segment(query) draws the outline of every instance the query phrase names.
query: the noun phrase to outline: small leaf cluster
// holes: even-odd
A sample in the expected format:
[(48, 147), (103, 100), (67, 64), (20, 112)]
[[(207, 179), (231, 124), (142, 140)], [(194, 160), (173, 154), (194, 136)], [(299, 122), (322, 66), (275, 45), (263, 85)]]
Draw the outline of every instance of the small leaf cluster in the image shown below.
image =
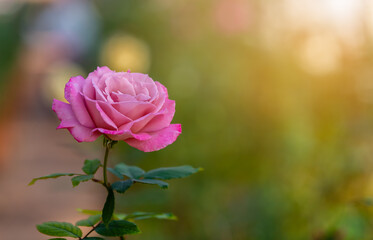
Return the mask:
[[(105, 240), (100, 237), (93, 237), (83, 236), (82, 232), (80, 228), (70, 223), (63, 222), (59, 222), (51, 221), (52, 222), (47, 222), (37, 225), (37, 228), (39, 232), (49, 236), (58, 237), (70, 237), (79, 239), (90, 240)], [(132, 222), (124, 220), (112, 220), (107, 227), (102, 223), (100, 223), (96, 226), (94, 226), (94, 230), (99, 234), (103, 236), (113, 237), (118, 236), (123, 236), (123, 235), (140, 233), (138, 227)], [(64, 238), (53, 238), (49, 240), (67, 240)], [(88, 222), (82, 222), (83, 220), (76, 224), (88, 224)]]
[(36, 181), (41, 180), (56, 178), (58, 178), (64, 176), (74, 176), (71, 180), (73, 187), (74, 187), (78, 186), (81, 182), (85, 182), (91, 180), (95, 182), (97, 182), (102, 183), (102, 182), (96, 179), (94, 179), (94, 175), (97, 171), (102, 165), (100, 161), (101, 160), (95, 159), (93, 160), (85, 160), (84, 164), (82, 168), (82, 169), (85, 174), (73, 173), (56, 173), (36, 178), (32, 179), (32, 181), (27, 185), (33, 185)]
[[(55, 221), (47, 222), (37, 225), (38, 231), (46, 235), (56, 237), (69, 237), (88, 240), (104, 240), (100, 237), (83, 237), (81, 229), (78, 227), (93, 227), (95, 232), (102, 236), (113, 237), (140, 233), (140, 231), (135, 223), (130, 221), (139, 220), (154, 218), (154, 219), (177, 220), (176, 216), (171, 213), (159, 213), (137, 212), (129, 214), (113, 214), (113, 219), (109, 222), (107, 226), (102, 222), (102, 212), (100, 211), (78, 209), (79, 212), (90, 215), (88, 218), (76, 222), (75, 227), (73, 224), (65, 222), (57, 222)], [(53, 238), (49, 240), (67, 240), (64, 238)]]
[[(195, 168), (185, 165), (185, 166), (161, 168), (154, 169), (147, 172), (136, 166), (131, 166), (121, 163), (112, 168), (108, 168), (109, 171), (120, 179), (112, 184), (107, 183), (103, 181), (94, 178), (95, 174), (102, 165), (100, 161), (96, 159), (94, 160), (85, 160), (82, 170), (85, 174), (71, 173), (57, 173), (33, 179), (28, 185), (33, 185), (36, 181), (40, 180), (56, 178), (64, 176), (73, 176), (71, 179), (73, 187), (78, 186), (81, 182), (92, 181), (103, 185), (107, 190), (108, 194), (102, 211), (84, 210), (79, 210), (83, 213), (91, 215), (87, 218), (79, 221), (74, 225), (70, 223), (53, 221), (44, 223), (37, 225), (38, 231), (49, 236), (58, 237), (49, 240), (67, 240), (62, 237), (69, 237), (76, 238), (80, 240), (105, 240), (100, 237), (89, 237), (88, 235), (94, 231), (101, 236), (110, 237), (121, 237), (125, 235), (141, 233), (139, 229), (133, 221), (152, 218), (174, 220), (178, 219), (171, 213), (158, 213), (136, 212), (130, 214), (114, 213), (115, 203), (115, 198), (114, 191), (123, 194), (136, 183), (156, 185), (163, 189), (168, 188), (168, 183), (163, 180), (183, 178), (202, 170), (201, 168)], [(80, 227), (90, 227), (93, 229), (83, 236)]]
[[(136, 166), (131, 166), (121, 163), (112, 168), (108, 168), (109, 171), (120, 179), (122, 180), (114, 182), (111, 186), (115, 191), (119, 193), (123, 193), (129, 189), (134, 183), (141, 183), (146, 184), (157, 185), (163, 189), (167, 189), (169, 185), (168, 183), (161, 180), (167, 180), (179, 178), (183, 178), (191, 175), (203, 169), (199, 168), (194, 168), (187, 165), (175, 167), (158, 168), (146, 172), (142, 169)], [(129, 179), (124, 180), (125, 176)]]

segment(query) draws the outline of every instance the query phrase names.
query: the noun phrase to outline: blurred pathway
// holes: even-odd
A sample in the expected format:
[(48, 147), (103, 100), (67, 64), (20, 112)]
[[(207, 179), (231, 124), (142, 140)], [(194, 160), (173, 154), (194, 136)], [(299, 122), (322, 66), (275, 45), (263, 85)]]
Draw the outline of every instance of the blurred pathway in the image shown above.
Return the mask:
[(32, 178), (59, 172), (81, 172), (81, 167), (85, 158), (102, 158), (101, 148), (97, 147), (93, 144), (78, 144), (66, 130), (55, 130), (58, 123), (52, 112), (47, 109), (41, 109), (37, 106), (13, 120), (18, 131), (13, 144), (15, 150), (11, 152), (9, 159), (4, 159), (0, 169), (0, 188), (1, 192), (0, 203), (0, 240), (18, 240), (22, 239), (33, 240), (49, 239), (36, 231), (35, 225), (47, 221), (66, 221), (74, 223), (85, 216), (76, 212), (76, 208), (84, 208), (97, 209), (101, 208), (105, 199), (105, 190), (98, 188), (92, 183), (81, 183), (77, 188), (72, 188), (70, 177), (62, 177), (58, 179), (42, 180), (31, 186), (26, 186)]

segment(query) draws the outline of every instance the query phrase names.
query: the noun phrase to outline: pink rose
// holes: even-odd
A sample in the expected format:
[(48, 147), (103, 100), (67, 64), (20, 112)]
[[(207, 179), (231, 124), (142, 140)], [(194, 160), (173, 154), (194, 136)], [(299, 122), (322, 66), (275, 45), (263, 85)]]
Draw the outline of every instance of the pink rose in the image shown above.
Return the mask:
[(54, 99), (52, 108), (56, 113), (62, 123), (56, 129), (67, 128), (78, 142), (90, 142), (95, 140), (102, 134), (113, 140), (122, 140), (126, 142), (131, 146), (145, 152), (149, 152), (159, 150), (174, 142), (181, 132), (181, 124), (170, 124), (175, 112), (175, 101), (168, 99), (167, 89), (163, 85), (156, 81), (154, 81), (147, 75), (139, 73), (121, 72), (115, 72), (106, 67), (98, 67), (96, 71), (90, 73), (85, 80), (82, 76), (72, 77), (65, 87), (65, 97), (69, 104)]

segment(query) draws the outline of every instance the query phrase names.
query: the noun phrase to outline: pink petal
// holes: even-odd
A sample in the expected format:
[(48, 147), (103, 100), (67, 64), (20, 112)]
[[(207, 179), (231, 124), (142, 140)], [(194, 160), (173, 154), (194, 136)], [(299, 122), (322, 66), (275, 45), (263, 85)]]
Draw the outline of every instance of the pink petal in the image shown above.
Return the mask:
[(136, 96), (136, 100), (141, 101), (146, 101), (150, 100), (150, 97), (148, 95), (141, 93), (137, 95)]
[(112, 119), (115, 124), (118, 128), (125, 124), (126, 124), (132, 121), (132, 120), (121, 113), (114, 108), (110, 103), (99, 101), (97, 101), (102, 109), (110, 119)]
[(151, 101), (156, 97), (158, 96), (157, 88), (154, 82), (148, 75), (139, 73), (131, 73), (131, 80), (135, 90), (136, 94), (136, 95), (143, 94), (147, 96), (149, 96), (150, 101)]
[(90, 115), (91, 115), (95, 123), (95, 126), (101, 128), (115, 130), (117, 129), (117, 127), (112, 121), (101, 108), (97, 103), (98, 102), (93, 100), (86, 97), (85, 98), (85, 102)]
[(137, 101), (133, 102), (125, 102), (113, 103), (112, 106), (121, 113), (126, 116), (134, 120), (154, 111), (155, 107), (153, 104), (145, 102), (140, 102)]
[(103, 111), (98, 102), (96, 102), (96, 108), (99, 112), (102, 118), (105, 122), (106, 123), (112, 127), (112, 128), (117, 129), (117, 127), (115, 123), (114, 124), (113, 120), (110, 119), (107, 114)]
[(151, 135), (146, 133), (141, 133), (137, 134), (133, 133), (129, 130), (116, 130), (118, 131), (113, 130), (109, 130), (101, 128), (97, 128), (93, 130), (96, 131), (98, 131), (106, 135), (111, 139), (116, 141), (125, 140), (129, 138), (132, 138), (143, 141), (143, 140), (147, 140), (151, 138)]
[[(158, 112), (154, 113), (150, 113), (140, 118), (133, 121), (133, 125), (130, 129), (134, 132), (144, 131), (147, 132), (157, 131), (168, 126), (171, 122), (175, 112), (175, 101), (171, 100), (167, 100), (166, 104), (165, 104), (163, 109), (162, 109)], [(146, 127), (146, 130), (143, 128)], [(154, 121), (152, 120), (155, 119)]]
[(84, 85), (85, 79), (81, 76), (77, 76), (75, 77), (71, 77), (67, 84), (65, 86), (64, 92), (65, 98), (69, 103), (71, 100), (70, 93), (72, 88), (77, 89), (77, 91), (80, 91)]
[(136, 99), (134, 96), (126, 94), (113, 92), (113, 93), (110, 94), (111, 98), (115, 101), (113, 102), (124, 102), (133, 101), (137, 101), (137, 97)]
[(107, 67), (98, 67), (96, 70), (88, 75), (87, 79), (91, 80), (90, 81), (89, 83), (92, 83), (92, 86), (95, 91), (95, 97), (90, 97), (92, 95), (87, 95), (92, 99), (103, 100), (101, 101), (106, 101), (106, 99), (104, 95), (103, 96), (103, 91), (105, 88), (104, 74), (105, 75), (110, 75), (114, 73), (116, 73)]
[(133, 121), (133, 126), (132, 124), (131, 130), (134, 132), (138, 132), (152, 120), (155, 116), (163, 114), (163, 111), (156, 113), (150, 113), (144, 116)]
[(61, 122), (57, 129), (64, 128), (73, 127), (79, 124), (72, 110), (71, 105), (61, 101), (54, 99), (53, 102), (52, 106), (52, 110), (56, 113), (58, 118)]
[(92, 79), (91, 78), (87, 78), (85, 83), (83, 87), (83, 95), (88, 97), (92, 99), (95, 99), (96, 97), (95, 90), (92, 83)]
[(90, 73), (86, 79), (86, 81), (83, 88), (83, 94), (88, 97), (92, 99), (96, 99), (96, 90), (93, 85), (93, 80), (98, 81), (104, 74), (113, 72), (109, 69), (110, 68), (103, 66), (105, 67), (98, 67), (95, 71)]
[(123, 94), (126, 94), (134, 96), (136, 95), (136, 93), (132, 84), (132, 83), (129, 82), (128, 77), (129, 73), (117, 73), (113, 74), (109, 77), (105, 79), (105, 84), (106, 86), (105, 91), (108, 95), (113, 92), (119, 92)]
[(162, 111), (162, 114), (159, 114), (149, 121), (149, 122), (143, 129), (139, 130), (145, 132), (150, 132), (157, 131), (166, 127), (169, 126), (174, 116), (175, 112), (175, 102), (176, 101), (167, 99), (164, 105), (164, 111)]
[(155, 82), (156, 86), (157, 86), (158, 92), (157, 98), (155, 98), (152, 102), (156, 107), (155, 112), (159, 111), (163, 106), (165, 102), (168, 97), (167, 88), (163, 86), (163, 85), (158, 82)]
[(52, 110), (56, 113), (58, 117), (61, 121), (61, 124), (56, 129), (67, 128), (74, 138), (79, 142), (91, 142), (96, 140), (101, 134), (99, 133), (94, 133), (91, 131), (92, 129), (82, 126), (75, 117), (75, 116), (71, 107), (72, 106), (68, 104), (55, 99), (53, 101)]
[(96, 126), (95, 125), (91, 118), (91, 117), (87, 110), (85, 105), (84, 100), (80, 93), (83, 87), (85, 80), (82, 76), (78, 76), (76, 77), (72, 77), (66, 85), (65, 88), (65, 97), (69, 102), (71, 104), (72, 110), (73, 111), (76, 118), (80, 123), (83, 126), (92, 128)]
[(105, 97), (96, 80), (92, 80), (92, 85), (95, 90), (95, 97), (96, 95), (95, 99), (97, 100), (106, 101), (106, 97)]
[(81, 125), (77, 125), (77, 126), (71, 128), (67, 128), (72, 135), (76, 141), (81, 142), (92, 142), (96, 140), (101, 134), (96, 132), (92, 132), (91, 128), (88, 128)]
[(173, 124), (168, 127), (156, 132), (149, 134), (153, 136), (152, 137), (151, 139), (142, 141), (132, 138), (125, 140), (129, 145), (138, 149), (145, 152), (150, 152), (159, 150), (166, 147), (167, 146), (175, 141), (181, 132), (181, 125), (179, 124)]

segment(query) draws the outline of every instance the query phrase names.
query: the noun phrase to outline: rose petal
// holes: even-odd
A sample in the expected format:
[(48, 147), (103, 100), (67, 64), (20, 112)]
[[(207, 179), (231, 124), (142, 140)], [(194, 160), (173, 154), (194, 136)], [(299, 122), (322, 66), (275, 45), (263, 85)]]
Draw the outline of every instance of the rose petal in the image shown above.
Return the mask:
[(112, 106), (121, 113), (130, 118), (133, 120), (141, 117), (145, 115), (154, 111), (155, 107), (153, 104), (145, 102), (141, 102), (135, 101), (137, 102), (125, 102), (113, 103)]
[(91, 98), (93, 99), (102, 100), (102, 101), (106, 101), (106, 97), (104, 96), (103, 92), (106, 86), (105, 83), (105, 75), (109, 75), (109, 76), (115, 72), (111, 70), (107, 67), (98, 67), (97, 70), (96, 70), (88, 75), (87, 79), (91, 79), (90, 80), (95, 91), (95, 98)]
[(92, 84), (92, 80), (91, 78), (87, 78), (85, 81), (85, 83), (83, 87), (83, 91), (82, 91), (84, 96), (86, 96), (92, 99), (95, 99), (96, 97), (95, 90)]
[(150, 100), (150, 97), (149, 96), (142, 93), (141, 93), (136, 96), (136, 100), (141, 101), (146, 101)]
[(92, 131), (98, 131), (108, 136), (110, 139), (118, 141), (123, 140), (125, 140), (129, 138), (133, 138), (141, 141), (150, 139), (152, 137), (151, 135), (146, 133), (142, 133), (136, 134), (131, 132), (131, 130), (116, 130), (118, 131), (109, 130), (101, 128), (97, 128)]
[(102, 107), (96, 107), (100, 105), (97, 104), (96, 106), (97, 101), (94, 101), (86, 97), (85, 96), (85, 100), (87, 108), (95, 123), (95, 126), (101, 128), (113, 130), (117, 130), (118, 129), (117, 127), (112, 121), (101, 108)]
[(176, 101), (167, 99), (164, 105), (164, 111), (161, 112), (163, 113), (157, 115), (153, 118), (140, 130), (138, 131), (150, 132), (157, 131), (166, 127), (169, 126), (174, 116), (175, 112), (175, 102)]
[[(167, 100), (166, 105), (165, 103), (164, 108), (159, 111), (154, 113), (150, 113), (144, 116), (133, 121), (133, 125), (131, 128), (132, 131), (136, 133), (136, 132), (143, 131), (148, 132), (157, 131), (168, 126), (171, 122), (175, 112), (175, 101), (171, 100)], [(153, 122), (153, 119), (157, 120)], [(144, 129), (145, 126), (147, 130)], [(163, 116), (166, 115), (167, 113), (167, 116)], [(149, 129), (148, 127), (149, 124)]]
[(156, 85), (158, 90), (158, 94), (157, 98), (155, 98), (152, 102), (156, 107), (157, 108), (153, 111), (155, 112), (159, 111), (163, 106), (165, 102), (168, 97), (167, 88), (163, 86), (163, 85), (158, 82), (155, 82)]
[(71, 127), (73, 127), (78, 124), (78, 122), (71, 108), (71, 105), (61, 101), (54, 99), (53, 102), (52, 106), (52, 110), (57, 114), (57, 116), (61, 122), (57, 129)]
[(80, 124), (76, 118), (70, 105), (55, 99), (53, 101), (52, 109), (57, 115), (61, 122), (57, 129), (66, 128), (69, 130), (69, 131), (78, 142), (91, 142), (96, 140), (101, 134), (92, 132), (90, 128), (85, 127)]
[(155, 97), (159, 96), (157, 94), (157, 88), (154, 82), (148, 75), (139, 73), (131, 73), (131, 81), (134, 87), (136, 94), (136, 95), (143, 94), (147, 96), (149, 96), (150, 101), (152, 101)]
[(181, 132), (181, 125), (179, 124), (171, 124), (170, 126), (159, 131), (149, 134), (153, 137), (151, 139), (142, 141), (134, 138), (132, 138), (125, 140), (129, 145), (138, 149), (145, 152), (150, 152), (159, 150), (166, 147), (167, 146), (175, 141)]
[(83, 87), (85, 80), (82, 76), (78, 76), (76, 77), (72, 77), (66, 85), (65, 88), (65, 97), (69, 102), (71, 105), (73, 111), (76, 118), (80, 123), (83, 126), (92, 128), (96, 126), (95, 125), (91, 118), (91, 117), (86, 108), (83, 97), (81, 96), (80, 92)]
[(71, 128), (67, 128), (76, 141), (81, 142), (92, 142), (96, 140), (101, 134), (96, 132), (92, 132), (91, 129), (80, 125), (78, 125), (76, 126)]
[(120, 92), (113, 92), (115, 93), (111, 93), (110, 95), (114, 102), (126, 102), (130, 101), (130, 102), (138, 100), (133, 96), (128, 94), (124, 94)]
[(114, 108), (110, 103), (99, 101), (97, 101), (99, 104), (101, 108), (106, 114), (115, 124), (119, 129), (122, 125), (123, 125), (128, 123), (132, 121), (132, 120), (121, 113)]
[(109, 77), (105, 79), (105, 83), (106, 87), (105, 88), (105, 92), (109, 95), (113, 92), (119, 92), (123, 94), (126, 94), (134, 96), (136, 95), (133, 84), (128, 80), (128, 73), (117, 73), (113, 74)]
[(92, 80), (92, 85), (95, 90), (95, 98), (96, 100), (107, 101), (107, 100), (102, 91), (98, 85), (96, 80)]
[(99, 112), (102, 118), (105, 122), (106, 123), (115, 129), (117, 129), (117, 127), (115, 123), (109, 118), (107, 114), (103, 111), (98, 102), (96, 102), (96, 108)]

